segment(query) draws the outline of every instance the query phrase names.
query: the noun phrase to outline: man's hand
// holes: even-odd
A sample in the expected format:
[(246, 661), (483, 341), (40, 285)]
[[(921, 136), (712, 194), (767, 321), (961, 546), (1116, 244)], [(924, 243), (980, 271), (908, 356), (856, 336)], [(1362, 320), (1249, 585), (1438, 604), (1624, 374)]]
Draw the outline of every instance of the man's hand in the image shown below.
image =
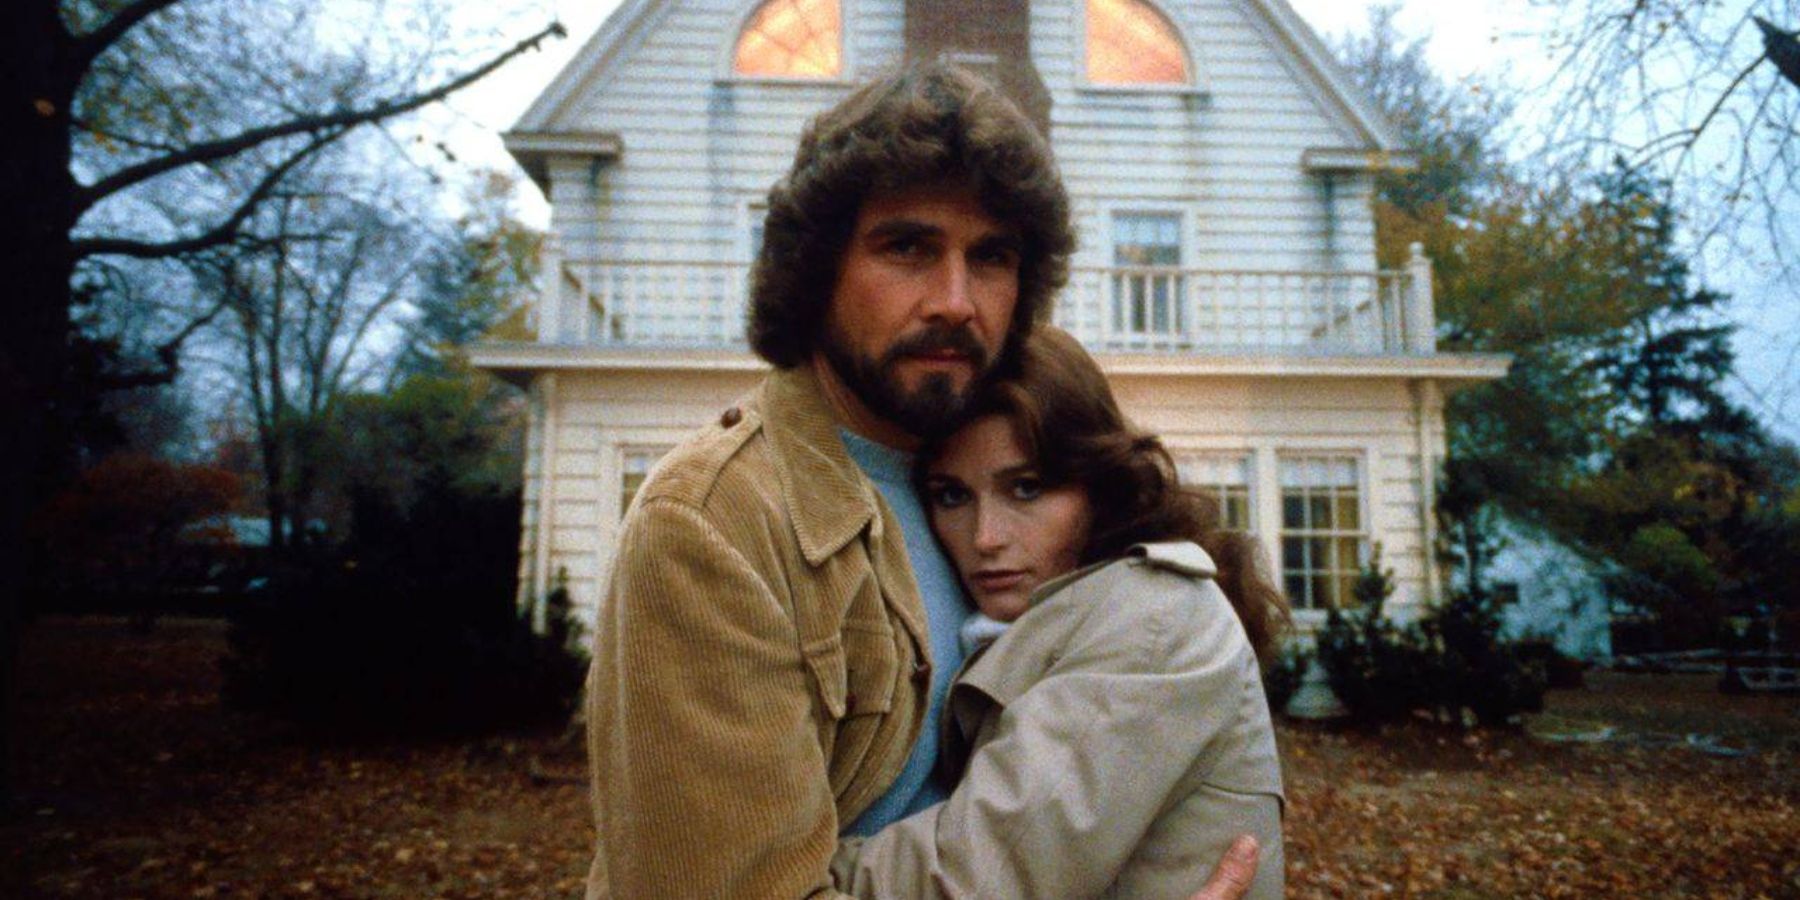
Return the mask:
[(1238, 900), (1244, 896), (1250, 887), (1257, 870), (1259, 847), (1255, 838), (1249, 835), (1240, 835), (1230, 846), (1204, 887), (1190, 900)]

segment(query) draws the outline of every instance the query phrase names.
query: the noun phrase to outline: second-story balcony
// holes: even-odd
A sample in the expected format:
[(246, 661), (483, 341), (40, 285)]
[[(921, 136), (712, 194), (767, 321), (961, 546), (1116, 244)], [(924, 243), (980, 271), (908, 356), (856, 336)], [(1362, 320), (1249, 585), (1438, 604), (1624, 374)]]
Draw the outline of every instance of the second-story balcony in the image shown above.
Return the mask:
[[(1430, 264), (1415, 248), (1413, 259), (1403, 269), (1383, 271), (1229, 271), (1167, 267), (1075, 268), (1059, 297), (1053, 319), (1096, 353), (1332, 355), (1345, 356), (1429, 355), (1435, 351)], [(748, 265), (740, 263), (686, 262), (562, 261), (563, 284), (539, 316), (540, 342), (616, 348), (743, 349)]]

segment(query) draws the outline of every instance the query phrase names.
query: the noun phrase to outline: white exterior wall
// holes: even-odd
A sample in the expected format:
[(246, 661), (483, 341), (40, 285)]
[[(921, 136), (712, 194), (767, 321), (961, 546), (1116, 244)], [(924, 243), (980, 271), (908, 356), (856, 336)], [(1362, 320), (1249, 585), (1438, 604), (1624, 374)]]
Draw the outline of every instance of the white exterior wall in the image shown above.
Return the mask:
[[(550, 478), (551, 504), (539, 503), (545, 479), (542, 471), (528, 465), (525, 492), (525, 550), (521, 566), (521, 585), (531, 586), (535, 563), (533, 547), (540, 508), (550, 521), (547, 571), (566, 570), (571, 598), (590, 622), (612, 557), (621, 515), (621, 466), (625, 452), (637, 448), (669, 448), (706, 423), (715, 421), (723, 410), (754, 387), (761, 375), (747, 371), (662, 370), (634, 372), (561, 372), (555, 374), (555, 460)], [(541, 459), (540, 417), (534, 415), (530, 459)]]
[[(1340, 177), (1328, 194), (1324, 178), (1303, 171), (1300, 156), (1307, 148), (1355, 145), (1355, 131), (1328, 110), (1272, 27), (1239, 0), (1165, 3), (1160, 7), (1184, 33), (1198, 81), (1195, 91), (1097, 89), (1083, 86), (1084, 0), (1032, 3), (1032, 56), (1052, 95), (1052, 140), (1074, 205), (1083, 248), (1077, 264), (1111, 263), (1109, 216), (1115, 210), (1180, 210), (1186, 214), (1184, 265), (1210, 268), (1273, 270), (1374, 269), (1374, 239), (1368, 176)], [(567, 164), (552, 168), (553, 229), (562, 236), (567, 260), (742, 260), (748, 258), (746, 207), (761, 200), (788, 165), (804, 122), (849, 92), (849, 84), (899, 60), (902, 48), (903, 0), (845, 0), (847, 81), (781, 82), (732, 78), (728, 63), (737, 32), (757, 4), (740, 0), (689, 0), (667, 5), (607, 79), (594, 81), (564, 110), (565, 127), (618, 133), (626, 146), (620, 160), (601, 168)]]
[[(565, 248), (570, 260), (747, 260), (745, 206), (764, 199), (770, 186), (787, 169), (804, 122), (849, 92), (851, 82), (777, 82), (731, 78), (728, 65), (737, 33), (758, 4), (741, 0), (687, 0), (668, 4), (640, 42), (627, 50), (613, 77), (590, 85), (562, 114), (572, 127), (620, 133), (626, 146), (620, 160), (598, 171), (598, 189), (553, 184), (554, 228), (571, 239)], [(843, 0), (848, 26), (845, 58), (848, 73), (871, 72), (900, 58), (903, 25), (900, 0)], [(558, 200), (565, 191), (578, 202), (566, 210)], [(563, 172), (591, 184), (593, 172)]]
[(1351, 146), (1359, 140), (1348, 124), (1331, 115), (1268, 23), (1239, 0), (1152, 1), (1184, 35), (1196, 81), (1193, 91), (1099, 88), (1085, 86), (1085, 0), (1032, 4), (1033, 59), (1052, 95), (1052, 141), (1074, 205), (1084, 244), (1077, 264), (1110, 265), (1110, 213), (1170, 209), (1186, 213), (1183, 265), (1228, 270), (1325, 270), (1374, 268), (1374, 236), (1368, 176), (1340, 179), (1328, 205), (1324, 180), (1301, 169), (1301, 154), (1309, 148)]
[[(1114, 374), (1113, 384), (1126, 413), (1136, 424), (1161, 435), (1172, 452), (1248, 452), (1254, 456), (1253, 527), (1270, 555), (1271, 571), (1279, 572), (1280, 498), (1276, 461), (1285, 452), (1345, 452), (1359, 460), (1366, 530), (1384, 549), (1384, 564), (1394, 570), (1399, 589), (1389, 608), (1405, 616), (1427, 597), (1415, 391), (1405, 381), (1388, 378), (1274, 378)], [(754, 371), (557, 372), (555, 462), (551, 479), (552, 503), (538, 504), (543, 474), (527, 471), (525, 575), (533, 571), (529, 553), (540, 507), (552, 521), (548, 572), (565, 569), (573, 601), (590, 617), (602, 592), (621, 517), (621, 466), (626, 450), (672, 446), (750, 391), (761, 377)], [(1442, 458), (1441, 410), (1428, 408), (1426, 450), (1433, 461)], [(1302, 613), (1301, 625), (1310, 625), (1323, 614)], [(534, 430), (533, 456), (542, 437)]]
[[(1076, 265), (1110, 265), (1110, 215), (1116, 211), (1180, 211), (1184, 216), (1183, 266), (1229, 270), (1373, 270), (1374, 246), (1370, 175), (1338, 176), (1333, 185), (1301, 168), (1306, 149), (1358, 147), (1366, 140), (1297, 60), (1295, 49), (1249, 0), (1152, 0), (1183, 31), (1197, 78), (1192, 90), (1096, 89), (1083, 85), (1083, 0), (1032, 3), (1033, 58), (1052, 95), (1052, 141), (1072, 199), (1083, 243)], [(842, 0), (847, 31), (843, 82), (783, 83), (731, 78), (728, 66), (735, 36), (758, 4), (752, 0), (677, 0), (664, 4), (567, 97), (545, 130), (618, 134), (624, 149), (614, 162), (552, 159), (548, 167), (555, 245), (572, 272), (593, 261), (747, 261), (749, 210), (787, 168), (803, 124), (863, 80), (902, 56), (904, 0)], [(1127, 412), (1178, 450), (1246, 450), (1256, 455), (1256, 525), (1279, 573), (1279, 495), (1275, 461), (1282, 450), (1345, 451), (1359, 458), (1367, 527), (1400, 582), (1395, 611), (1417, 607), (1431, 578), (1424, 545), (1430, 482), (1420, 471), (1421, 443), (1429, 464), (1442, 456), (1441, 404), (1434, 389), (1422, 394), (1406, 377), (1140, 375), (1114, 377)], [(592, 614), (618, 532), (621, 454), (630, 448), (673, 445), (755, 384), (755, 372), (695, 368), (538, 373), (527, 469), (522, 597), (539, 597), (554, 572), (566, 570), (572, 597)], [(578, 342), (586, 305), (570, 290), (557, 333), (539, 335), (544, 342)], [(548, 555), (535, 559), (539, 531), (547, 535)]]

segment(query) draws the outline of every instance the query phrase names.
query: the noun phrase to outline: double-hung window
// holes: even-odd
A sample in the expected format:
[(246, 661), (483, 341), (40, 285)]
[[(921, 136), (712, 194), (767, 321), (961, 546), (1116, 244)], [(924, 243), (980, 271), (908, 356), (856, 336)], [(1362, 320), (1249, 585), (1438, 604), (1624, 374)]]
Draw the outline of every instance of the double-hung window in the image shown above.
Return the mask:
[(1119, 212), (1112, 216), (1113, 265), (1111, 325), (1115, 332), (1127, 335), (1177, 335), (1183, 332), (1182, 234), (1182, 215), (1177, 212)]
[(1282, 455), (1279, 462), (1282, 515), (1281, 534), (1283, 584), (1291, 603), (1298, 609), (1344, 608), (1353, 602), (1351, 588), (1365, 558), (1368, 541), (1359, 456), (1347, 454)]
[(1217, 502), (1220, 526), (1228, 530), (1249, 532), (1253, 530), (1251, 512), (1252, 456), (1241, 453), (1196, 453), (1177, 456), (1176, 463), (1183, 485), (1199, 491)]

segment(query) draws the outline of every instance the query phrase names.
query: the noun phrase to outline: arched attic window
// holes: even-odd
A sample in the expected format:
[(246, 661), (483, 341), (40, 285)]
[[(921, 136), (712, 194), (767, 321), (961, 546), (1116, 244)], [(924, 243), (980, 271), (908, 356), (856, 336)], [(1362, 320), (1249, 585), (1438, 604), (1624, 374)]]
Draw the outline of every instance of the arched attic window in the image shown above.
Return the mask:
[(1087, 0), (1086, 27), (1087, 80), (1090, 84), (1113, 86), (1159, 85), (1184, 86), (1191, 81), (1186, 51), (1177, 29), (1164, 15), (1144, 0)]
[(732, 74), (744, 77), (810, 78), (835, 78), (842, 72), (842, 32), (839, 0), (766, 0), (750, 18), (739, 36), (733, 58)]

